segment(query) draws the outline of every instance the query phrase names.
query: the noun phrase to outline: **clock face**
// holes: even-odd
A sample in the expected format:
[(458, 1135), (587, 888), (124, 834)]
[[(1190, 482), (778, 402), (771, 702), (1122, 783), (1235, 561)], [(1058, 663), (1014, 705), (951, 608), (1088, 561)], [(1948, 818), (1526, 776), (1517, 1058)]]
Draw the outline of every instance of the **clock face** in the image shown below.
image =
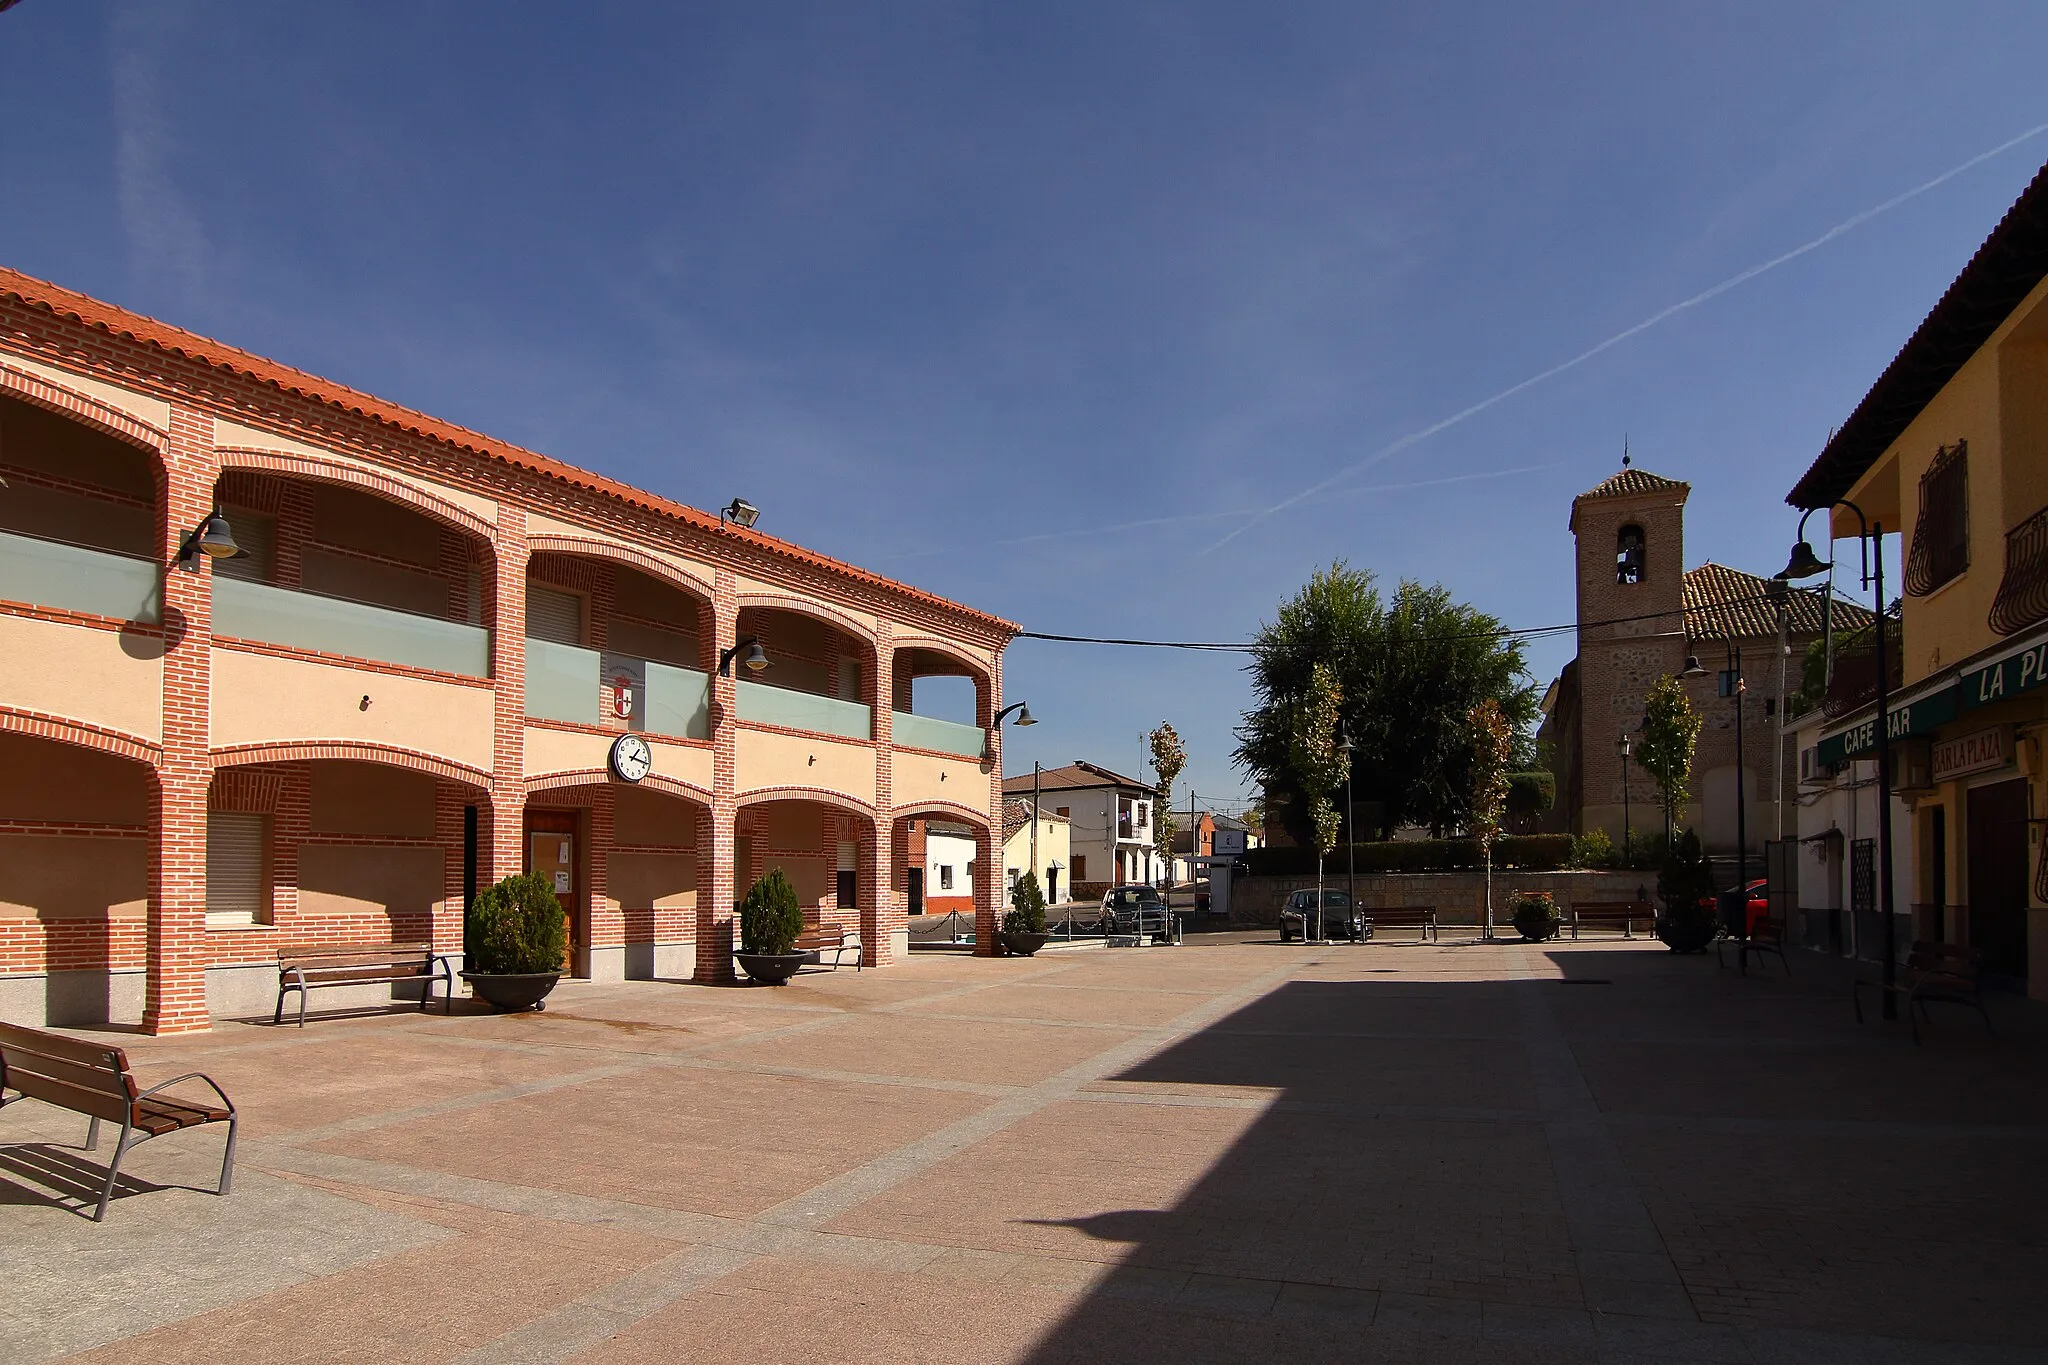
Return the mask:
[(637, 734), (625, 734), (615, 741), (610, 754), (611, 767), (619, 778), (628, 782), (638, 782), (651, 772), (653, 764), (651, 750), (646, 741)]

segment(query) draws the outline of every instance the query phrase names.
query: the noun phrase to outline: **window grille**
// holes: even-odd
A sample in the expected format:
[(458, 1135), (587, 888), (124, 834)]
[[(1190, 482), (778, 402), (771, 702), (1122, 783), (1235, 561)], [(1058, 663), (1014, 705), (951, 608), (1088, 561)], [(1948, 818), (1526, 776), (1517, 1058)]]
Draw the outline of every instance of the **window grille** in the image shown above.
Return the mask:
[(1940, 447), (1931, 466), (1919, 481), (1919, 511), (1904, 574), (1907, 593), (1923, 597), (1963, 573), (1969, 566), (1967, 443), (1959, 440), (1953, 447)]

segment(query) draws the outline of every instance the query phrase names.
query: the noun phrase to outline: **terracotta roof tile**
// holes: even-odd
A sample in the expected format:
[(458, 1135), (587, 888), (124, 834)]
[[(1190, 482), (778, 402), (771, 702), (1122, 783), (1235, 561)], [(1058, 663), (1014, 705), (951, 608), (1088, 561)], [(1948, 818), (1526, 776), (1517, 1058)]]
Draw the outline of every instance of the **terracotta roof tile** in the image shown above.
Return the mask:
[[(1692, 639), (1746, 639), (1775, 637), (1777, 625), (1776, 607), (1768, 598), (1769, 580), (1708, 561), (1683, 575), (1683, 598), (1686, 634)], [(1794, 588), (1788, 599), (1788, 625), (1793, 636), (1813, 636), (1823, 632), (1823, 594), (1816, 589)], [(1837, 632), (1867, 626), (1873, 617), (1867, 609), (1837, 597), (1832, 606), (1833, 627)]]
[[(1077, 760), (1072, 764), (1039, 772), (1037, 778), (1041, 791), (1092, 789), (1108, 787), (1121, 787), (1156, 794), (1155, 788), (1148, 784), (1084, 760)], [(1029, 794), (1035, 777), (1027, 773), (1004, 780), (1005, 795)]]
[(1575, 502), (1589, 499), (1627, 496), (1671, 490), (1689, 490), (1689, 484), (1633, 467), (1623, 469), (1578, 497)]
[(972, 620), (1000, 635), (1014, 636), (1020, 629), (1016, 624), (757, 531), (731, 526), (716, 516), (248, 352), (0, 266), (0, 295), (95, 328), (299, 395), (417, 435), (545, 476), (710, 533), (725, 535), (784, 559), (896, 593)]

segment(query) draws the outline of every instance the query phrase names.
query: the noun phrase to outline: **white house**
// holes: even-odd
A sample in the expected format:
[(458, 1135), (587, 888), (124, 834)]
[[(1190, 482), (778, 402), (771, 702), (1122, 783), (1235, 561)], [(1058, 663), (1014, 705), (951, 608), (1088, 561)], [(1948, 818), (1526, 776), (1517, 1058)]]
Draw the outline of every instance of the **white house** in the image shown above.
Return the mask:
[[(1879, 834), (1877, 766), (1874, 747), (1866, 742), (1860, 751), (1847, 750), (1841, 737), (1824, 742), (1822, 732), (1834, 723), (1817, 709), (1793, 722), (1798, 756), (1796, 887), (1801, 923), (1787, 925), (1788, 931), (1810, 949), (1869, 960), (1882, 958), (1878, 883)], [(1910, 793), (1919, 777), (1902, 744), (1894, 750), (1894, 794), (1891, 804), (1895, 906), (1900, 951), (1916, 934), (1908, 915), (1912, 907), (1911, 846), (1912, 816), (1900, 789)]]
[(1087, 900), (1112, 884), (1163, 881), (1166, 867), (1153, 848), (1153, 818), (1159, 795), (1155, 787), (1098, 765), (1079, 760), (1063, 767), (1005, 779), (1004, 796), (1030, 799), (1036, 779), (1042, 805), (1067, 821), (1071, 860), (1067, 879), (1073, 896)]

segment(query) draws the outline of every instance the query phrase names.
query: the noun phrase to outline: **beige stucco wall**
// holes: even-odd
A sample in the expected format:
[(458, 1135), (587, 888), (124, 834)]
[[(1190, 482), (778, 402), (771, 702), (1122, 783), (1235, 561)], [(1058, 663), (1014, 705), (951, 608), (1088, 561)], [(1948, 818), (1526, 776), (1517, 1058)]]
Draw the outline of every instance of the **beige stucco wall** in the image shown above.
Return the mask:
[[(211, 744), (217, 748), (267, 743), (336, 740), (383, 744), (446, 758), (485, 771), (492, 766), (493, 692), (489, 689), (215, 647), (211, 654), (212, 688)], [(372, 699), (367, 711), (360, 704), (365, 694)]]
[[(2044, 281), (1934, 398), (1847, 496), (1873, 518), (1883, 516), (1887, 536), (1899, 532), (1901, 563), (1907, 555), (1919, 509), (1919, 482), (1940, 447), (1967, 440), (1970, 556), (1968, 570), (1927, 596), (1904, 598), (1904, 680), (1907, 685), (2001, 642), (1987, 622), (2003, 574), (2006, 530), (2040, 508), (2027, 500), (2039, 490), (2034, 479), (2005, 477), (2005, 458), (2039, 461), (2039, 453), (2008, 447), (2001, 409), (2001, 349), (2019, 327), (2039, 328), (2031, 313), (2048, 307), (2048, 283)], [(2017, 347), (2021, 370), (2035, 357), (2048, 358), (2048, 352), (2032, 344)], [(1834, 528), (1836, 535), (1855, 535), (1855, 516), (1837, 512)], [(1837, 546), (1839, 561), (1852, 569), (1856, 563), (1854, 544)], [(2032, 374), (2018, 375), (2006, 364), (2006, 387), (2012, 388)], [(1902, 594), (1904, 585), (1887, 582), (1887, 595)]]
[(1070, 823), (1064, 820), (1047, 818), (1037, 821), (1038, 853), (1035, 867), (1031, 860), (1032, 825), (1027, 823), (1019, 827), (1006, 842), (1004, 847), (1005, 887), (1012, 869), (1020, 874), (1027, 869), (1035, 870), (1039, 875), (1043, 890), (1044, 869), (1057, 861), (1062, 869), (1060, 891), (1063, 898), (1068, 894), (1068, 874), (1071, 870)]
[(649, 745), (653, 753), (655, 772), (675, 779), (707, 792), (712, 790), (714, 782), (714, 756), (711, 748), (654, 742)]
[(160, 433), (167, 433), (170, 425), (170, 406), (167, 402), (110, 385), (99, 380), (8, 353), (0, 362), (9, 367), (33, 374), (50, 382), (97, 400), (143, 422)]
[(944, 758), (921, 752), (907, 752), (898, 750), (893, 759), (893, 800), (897, 806), (906, 806), (928, 801), (942, 800), (984, 812), (990, 809), (990, 783), (985, 769), (975, 760)]
[(735, 785), (737, 795), (772, 788), (794, 786), (820, 788), (846, 795), (872, 807), (875, 787), (875, 754), (871, 746), (818, 736), (800, 736), (740, 727), (736, 738)]
[(525, 729), (523, 774), (529, 778), (558, 773), (607, 768), (609, 749), (615, 737), (608, 735), (568, 731), (529, 725)]
[(146, 911), (150, 846), (144, 838), (67, 837), (44, 835), (0, 835), (0, 918), (142, 918)]
[(0, 703), (25, 710), (73, 719), (153, 741), (161, 739), (161, 640), (152, 636), (11, 616), (0, 616)]

